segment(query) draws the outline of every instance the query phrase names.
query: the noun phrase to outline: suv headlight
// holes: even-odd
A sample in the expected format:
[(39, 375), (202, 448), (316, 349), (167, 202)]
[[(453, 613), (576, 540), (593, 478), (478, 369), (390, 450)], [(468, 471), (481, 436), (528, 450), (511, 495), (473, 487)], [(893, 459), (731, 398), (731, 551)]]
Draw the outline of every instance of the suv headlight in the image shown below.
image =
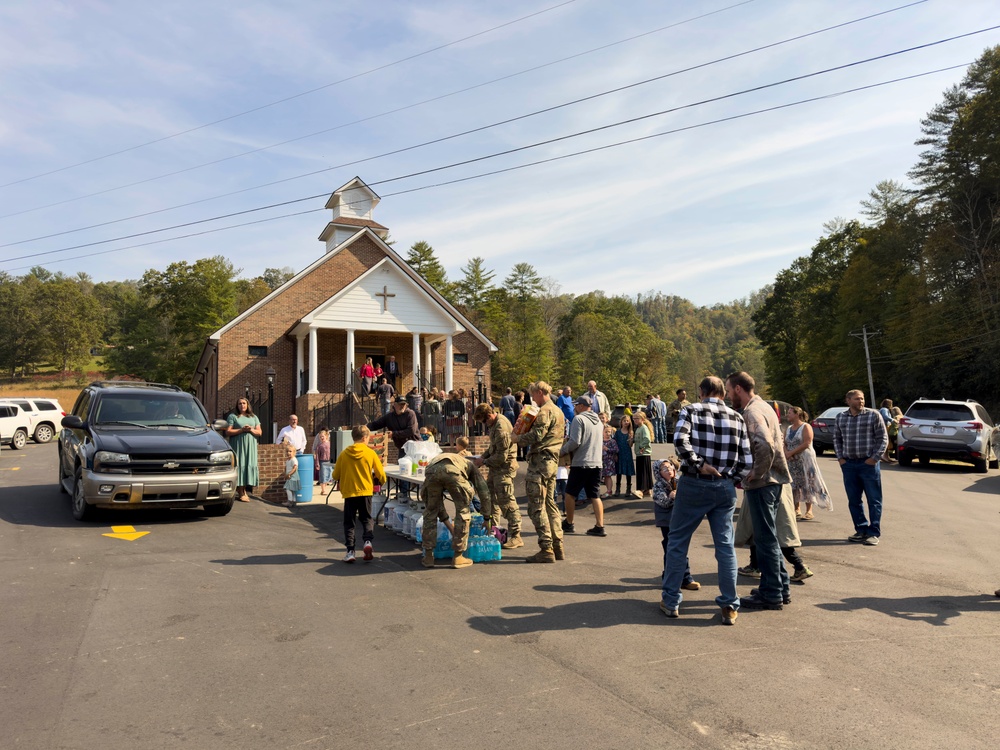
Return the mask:
[(119, 453), (107, 451), (97, 451), (94, 457), (94, 464), (95, 470), (110, 473), (128, 474), (129, 470), (126, 464), (130, 463), (130, 456), (125, 453)]
[(231, 466), (235, 465), (235, 455), (233, 451), (221, 451), (209, 455), (209, 461), (211, 464), (220, 465), (227, 464)]

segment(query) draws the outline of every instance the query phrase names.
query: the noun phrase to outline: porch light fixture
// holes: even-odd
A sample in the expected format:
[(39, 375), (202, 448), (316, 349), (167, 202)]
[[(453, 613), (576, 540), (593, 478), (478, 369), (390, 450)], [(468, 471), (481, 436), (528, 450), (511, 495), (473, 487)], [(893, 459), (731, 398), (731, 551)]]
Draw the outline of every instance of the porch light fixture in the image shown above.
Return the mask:
[(478, 369), (476, 373), (476, 381), (479, 386), (483, 385), (484, 381), (484, 373), (482, 369)]
[(270, 367), (268, 367), (265, 374), (266, 374), (267, 380), (269, 386), (273, 386), (275, 381), (275, 377), (276, 373), (274, 369)]

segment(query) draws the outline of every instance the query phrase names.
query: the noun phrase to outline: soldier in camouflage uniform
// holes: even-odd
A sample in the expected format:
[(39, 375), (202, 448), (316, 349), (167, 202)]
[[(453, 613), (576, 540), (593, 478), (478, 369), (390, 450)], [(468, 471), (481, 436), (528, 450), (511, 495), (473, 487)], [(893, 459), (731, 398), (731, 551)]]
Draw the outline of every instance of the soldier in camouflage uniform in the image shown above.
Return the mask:
[(473, 561), (463, 554), (467, 547), (471, 517), (470, 506), (474, 493), (482, 499), (489, 497), (489, 488), (476, 467), (469, 458), (453, 453), (444, 453), (432, 459), (425, 471), (425, 482), (421, 491), (421, 498), (426, 505), (423, 517), (422, 545), (423, 551), (422, 566), (434, 567), (434, 550), (437, 540), (437, 520), (445, 515), (443, 493), (447, 491), (456, 508), (452, 546), (454, 553), (452, 568), (462, 568), (472, 565)]
[[(490, 445), (475, 462), (476, 466), (487, 466), (489, 471), (488, 483), (492, 496), (492, 502), (488, 516), (491, 526), (498, 526), (501, 514), (507, 519), (507, 541), (502, 545), (506, 550), (524, 546), (520, 534), (521, 516), (514, 493), (513, 482), (518, 466), (516, 458), (517, 446), (513, 441), (512, 426), (509, 420), (501, 414), (496, 413), (491, 404), (483, 403), (478, 406), (474, 415), (475, 421), (484, 423), (489, 430)], [(487, 517), (487, 509), (484, 503), (484, 517)]]
[(525, 561), (535, 563), (551, 563), (564, 558), (561, 516), (555, 497), (555, 488), (558, 458), (565, 434), (565, 420), (561, 410), (550, 400), (551, 388), (545, 381), (539, 381), (530, 387), (531, 397), (540, 410), (528, 432), (516, 437), (517, 444), (529, 448), (526, 488), (528, 496), (528, 512), (536, 529), (540, 551)]

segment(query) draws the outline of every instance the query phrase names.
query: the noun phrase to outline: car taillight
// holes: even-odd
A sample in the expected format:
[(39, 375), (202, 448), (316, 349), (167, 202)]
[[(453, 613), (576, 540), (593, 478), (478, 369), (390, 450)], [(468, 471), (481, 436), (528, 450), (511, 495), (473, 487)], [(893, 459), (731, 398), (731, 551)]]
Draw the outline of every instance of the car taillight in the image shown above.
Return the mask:
[(978, 432), (982, 431), (984, 427), (983, 423), (978, 421), (974, 421), (966, 424), (966, 429), (972, 430)]
[(904, 426), (910, 424), (911, 424), (911, 420), (904, 416), (905, 417), (899, 417), (897, 420), (898, 426)]
[(811, 424), (814, 428), (825, 428), (827, 427), (827, 423), (818, 420), (814, 420)]

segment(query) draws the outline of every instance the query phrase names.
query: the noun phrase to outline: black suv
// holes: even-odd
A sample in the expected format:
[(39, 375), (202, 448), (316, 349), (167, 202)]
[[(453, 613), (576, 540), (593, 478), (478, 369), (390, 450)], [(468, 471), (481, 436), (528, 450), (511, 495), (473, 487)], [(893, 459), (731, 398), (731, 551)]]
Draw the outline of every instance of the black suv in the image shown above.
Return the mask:
[(94, 381), (80, 393), (71, 414), (63, 418), (58, 444), (58, 478), (61, 491), (72, 495), (72, 513), (77, 520), (88, 520), (97, 508), (184, 508), (202, 506), (208, 515), (226, 515), (233, 506), (236, 488), (236, 465), (234, 452), (219, 432), (227, 425), (221, 419), (210, 425), (205, 409), (196, 398), (175, 386), (132, 381)]

